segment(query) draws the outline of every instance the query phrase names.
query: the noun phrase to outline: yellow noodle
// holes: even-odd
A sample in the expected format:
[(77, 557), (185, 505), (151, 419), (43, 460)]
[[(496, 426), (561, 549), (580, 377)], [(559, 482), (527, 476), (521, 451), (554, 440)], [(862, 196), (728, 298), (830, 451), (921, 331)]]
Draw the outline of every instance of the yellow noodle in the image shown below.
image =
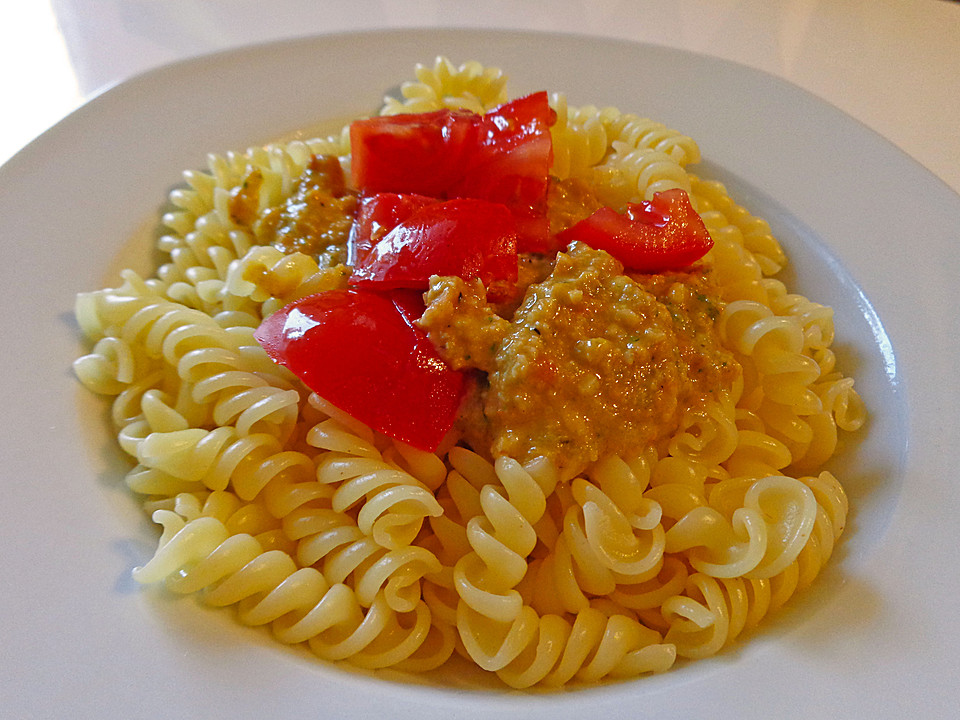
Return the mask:
[[(723, 300), (715, 331), (744, 371), (735, 385), (686, 411), (672, 435), (632, 456), (607, 455), (567, 482), (543, 457), (523, 464), (509, 457), (490, 458), (452, 437), (434, 454), (383, 436), (311, 392), (292, 374), (273, 363), (252, 335), (263, 318), (300, 297), (345, 286), (350, 268), (264, 245), (231, 204), (238, 192), (260, 213), (289, 199), (313, 154), (334, 155), (349, 174), (349, 133), (209, 156), (206, 169), (184, 172), (184, 186), (173, 191), (157, 248), (167, 256), (149, 279), (124, 270), (119, 287), (79, 295), (75, 315), (90, 348), (73, 366), (88, 390), (111, 398), (118, 445), (136, 462), (125, 478), (162, 530), (155, 556), (133, 575), (141, 583), (163, 582), (174, 593), (197, 593), (211, 606), (235, 605), (241, 623), (270, 626), (279, 642), (304, 644), (324, 660), (424, 672), (440, 666), (455, 652), (514, 687), (584, 683), (665, 671), (679, 658), (706, 658), (739, 638), (818, 576), (844, 530), (849, 503), (839, 480), (821, 468), (835, 453), (840, 433), (861, 428), (867, 412), (852, 380), (837, 369), (832, 309), (788, 290), (775, 276), (788, 261), (767, 223), (736, 203), (722, 184), (689, 173), (701, 154), (694, 140), (655, 121), (610, 107), (570, 106), (564, 93), (552, 92), (554, 176), (587, 182), (603, 202), (618, 209), (668, 188), (687, 189), (715, 244), (702, 263)], [(506, 75), (497, 68), (436, 58), (383, 104), (383, 115), (464, 107), (481, 113), (507, 100)]]

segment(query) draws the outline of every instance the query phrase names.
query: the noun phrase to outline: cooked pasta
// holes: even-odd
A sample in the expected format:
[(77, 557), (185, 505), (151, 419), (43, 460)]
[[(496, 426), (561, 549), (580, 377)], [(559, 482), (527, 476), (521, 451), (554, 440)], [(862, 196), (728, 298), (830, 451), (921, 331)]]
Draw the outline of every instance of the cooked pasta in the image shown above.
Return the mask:
[[(90, 350), (73, 364), (78, 378), (91, 392), (110, 397), (118, 444), (133, 461), (125, 481), (162, 530), (155, 556), (132, 572), (137, 581), (200, 596), (209, 606), (237, 606), (240, 623), (269, 626), (280, 643), (304, 644), (324, 660), (416, 672), (435, 670), (456, 653), (513, 688), (597, 682), (668, 670), (678, 658), (701, 659), (719, 652), (812, 582), (829, 559), (846, 523), (848, 502), (840, 482), (824, 467), (837, 450), (840, 435), (865, 425), (865, 404), (836, 363), (832, 309), (798, 294), (774, 277), (788, 262), (769, 225), (735, 202), (722, 184), (689, 173), (701, 154), (694, 140), (655, 121), (610, 107), (570, 106), (564, 93), (551, 94), (551, 192), (563, 194), (569, 227), (581, 207), (624, 209), (678, 188), (687, 194), (713, 245), (694, 267), (640, 276), (589, 247), (534, 252), (520, 260), (531, 289), (565, 268), (573, 281), (524, 305), (523, 293), (500, 304), (486, 301), (484, 283), (441, 278), (424, 295), (432, 319), (418, 321), (448, 364), (473, 370), (473, 392), (504, 393), (502, 407), (468, 394), (456, 423), (433, 452), (377, 429), (311, 389), (296, 373), (274, 361), (254, 334), (266, 318), (303, 299), (346, 288), (357, 260), (343, 230), (354, 217), (357, 193), (337, 180), (352, 164), (350, 128), (335, 136), (209, 156), (207, 170), (185, 172), (185, 186), (172, 192), (158, 249), (167, 256), (149, 279), (124, 270), (119, 287), (79, 295), (75, 313)], [(380, 117), (462, 110), (483, 114), (507, 102), (506, 75), (496, 68), (439, 58), (384, 102)], [(591, 298), (588, 312), (607, 312), (600, 326), (579, 325), (570, 344), (571, 366), (556, 362), (540, 393), (570, 392), (535, 443), (525, 436), (538, 426), (511, 421), (515, 401), (541, 406), (520, 363), (565, 331), (545, 307), (581, 306)], [(646, 414), (595, 433), (585, 398), (604, 395), (610, 372), (648, 377), (660, 387), (650, 395), (623, 394)], [(506, 336), (520, 316), (535, 332)]]
[(428, 112), (445, 108), (466, 109), (481, 113), (507, 101), (506, 87), (507, 77), (497, 68), (485, 66), (475, 60), (457, 67), (444, 57), (438, 57), (431, 68), (418, 63), (415, 72), (416, 80), (402, 83), (401, 90), (403, 101), (388, 96), (381, 111), (382, 115)]

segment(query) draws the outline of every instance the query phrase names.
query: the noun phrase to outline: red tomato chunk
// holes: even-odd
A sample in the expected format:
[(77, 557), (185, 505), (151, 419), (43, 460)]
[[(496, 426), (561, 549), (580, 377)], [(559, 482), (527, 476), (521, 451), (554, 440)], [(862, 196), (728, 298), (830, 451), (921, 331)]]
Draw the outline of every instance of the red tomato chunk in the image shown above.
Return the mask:
[(702, 220), (693, 208), (686, 193), (678, 188), (654, 194), (653, 200), (628, 205), (627, 213), (621, 214), (608, 207), (603, 207), (584, 220), (558, 234), (557, 238), (565, 246), (574, 241), (581, 241), (595, 249), (606, 251), (623, 263), (627, 269), (650, 273), (682, 269), (697, 261), (711, 249), (713, 242)]
[(359, 201), (357, 212), (348, 241), (348, 264), (355, 266), (364, 261), (371, 250), (379, 241), (399, 224), (424, 207), (439, 201), (435, 198), (416, 194), (379, 193), (362, 197)]
[(434, 451), (455, 420), (463, 389), (463, 376), (446, 365), (424, 333), (413, 326), (409, 298), (403, 294), (395, 300), (389, 296), (362, 290), (334, 290), (313, 295), (294, 302), (266, 318), (255, 332), (255, 338), (274, 361), (289, 368), (311, 389), (333, 404), (374, 429), (423, 450)]
[(350, 128), (351, 150), (351, 170), (354, 187), (366, 193), (386, 192), (419, 194), (434, 197), (445, 197), (450, 187), (460, 179), (471, 150), (477, 143), (476, 115), (466, 111), (439, 110), (431, 113), (380, 116), (354, 121)]
[(550, 170), (553, 162), (552, 138), (548, 129), (556, 122), (556, 114), (549, 105), (547, 92), (541, 91), (493, 109), (479, 119), (477, 145), (472, 151), (473, 157), (459, 183), (453, 185), (451, 192), (457, 196), (482, 198), (503, 203), (518, 209), (538, 206), (545, 202)]
[(541, 91), (498, 107), (484, 115), (458, 110), (442, 110), (429, 113), (375, 117), (356, 121), (350, 127), (353, 186), (364, 193), (412, 193), (440, 198), (471, 197), (527, 208), (544, 201), (552, 159), (552, 141), (549, 130), (556, 118), (545, 92)]
[(487, 288), (497, 281), (516, 281), (518, 273), (516, 224), (511, 213), (504, 205), (476, 199), (464, 198), (430, 204), (415, 212), (385, 235), (355, 266), (349, 282), (353, 285), (377, 289), (408, 288), (426, 290), (432, 275), (454, 275), (466, 280), (479, 278)]

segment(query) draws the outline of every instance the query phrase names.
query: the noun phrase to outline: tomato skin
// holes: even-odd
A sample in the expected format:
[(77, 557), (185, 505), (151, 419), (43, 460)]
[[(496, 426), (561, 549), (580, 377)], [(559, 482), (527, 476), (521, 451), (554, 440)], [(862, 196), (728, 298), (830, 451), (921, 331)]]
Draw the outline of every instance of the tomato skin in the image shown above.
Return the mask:
[(527, 211), (545, 201), (550, 169), (553, 162), (552, 137), (549, 130), (556, 120), (556, 112), (550, 107), (547, 92), (541, 91), (517, 99), (489, 111), (478, 120), (477, 144), (462, 179), (451, 188), (451, 194), (463, 197), (478, 197), (505, 204), (515, 209)]
[(626, 214), (621, 214), (608, 207), (601, 208), (572, 227), (556, 235), (563, 247), (574, 241), (581, 241), (593, 248), (608, 252), (630, 270), (651, 273), (683, 269), (700, 259), (712, 247), (713, 242), (702, 220), (693, 208), (686, 193), (680, 188), (656, 193), (651, 201), (628, 205)]
[(528, 210), (514, 210), (513, 214), (517, 225), (518, 245), (518, 252), (525, 253), (540, 253), (545, 254), (552, 253), (559, 249), (556, 238), (550, 232), (550, 223), (545, 211), (532, 208)]
[(351, 285), (376, 289), (408, 288), (426, 290), (432, 275), (453, 275), (466, 280), (479, 278), (486, 287), (497, 281), (515, 282), (518, 277), (516, 224), (512, 214), (504, 205), (471, 198), (461, 198), (427, 205), (415, 212), (385, 235), (355, 267), (349, 281)]
[(408, 289), (399, 289), (389, 292), (387, 295), (404, 320), (412, 327), (416, 327), (415, 322), (420, 319), (424, 312), (426, 307), (422, 292)]
[(373, 117), (354, 121), (350, 127), (351, 149), (351, 174), (354, 187), (365, 193), (411, 193), (439, 198), (447, 196), (448, 190), (461, 176), (470, 151), (477, 143), (477, 115), (467, 111), (440, 110), (428, 113)]
[(545, 198), (549, 171), (553, 161), (552, 140), (549, 129), (556, 119), (545, 90), (504, 104), (482, 115), (460, 110), (442, 110), (426, 113), (375, 117), (355, 121), (350, 127), (352, 185), (365, 193), (412, 193), (440, 198), (475, 197), (527, 209)]
[(372, 249), (379, 241), (399, 224), (424, 207), (439, 201), (435, 198), (416, 194), (379, 193), (361, 197), (358, 203), (357, 211), (348, 242), (348, 264), (354, 266), (363, 261)]
[(323, 292), (300, 299), (267, 317), (253, 335), (274, 361), (289, 368), (314, 392), (375, 430), (423, 450), (433, 452), (453, 424), (462, 398), (464, 377), (445, 364), (426, 335), (413, 325), (414, 306), (405, 295), (394, 300), (391, 296), (362, 290), (350, 289)]

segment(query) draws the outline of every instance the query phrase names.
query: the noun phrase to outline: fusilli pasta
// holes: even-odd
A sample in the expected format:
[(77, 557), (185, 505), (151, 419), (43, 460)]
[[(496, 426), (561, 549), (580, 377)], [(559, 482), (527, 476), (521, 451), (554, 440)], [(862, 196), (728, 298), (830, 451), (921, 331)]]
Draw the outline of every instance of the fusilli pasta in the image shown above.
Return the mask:
[[(673, 187), (687, 191), (714, 243), (701, 265), (721, 300), (714, 326), (719, 342), (742, 369), (735, 381), (678, 414), (677, 426), (636, 453), (608, 453), (567, 479), (548, 458), (493, 457), (457, 430), (433, 454), (385, 436), (324, 400), (266, 354), (252, 334), (264, 318), (299, 298), (345, 287), (351, 269), (331, 255), (287, 252), (262, 240), (258, 220), (291, 198), (314, 155), (332, 156), (349, 173), (350, 133), (209, 157), (207, 171), (187, 171), (184, 187), (172, 192), (158, 249), (167, 256), (150, 279), (125, 270), (120, 287), (79, 295), (75, 315), (91, 349), (73, 365), (79, 380), (92, 392), (110, 397), (119, 446), (135, 461), (125, 480), (162, 530), (156, 553), (133, 577), (181, 593), (198, 593), (209, 606), (236, 605), (241, 623), (270, 626), (279, 642), (305, 644), (322, 659), (419, 672), (438, 668), (456, 652), (513, 687), (599, 681), (667, 670), (678, 658), (704, 658), (721, 650), (812, 581), (827, 561), (845, 526), (848, 504), (842, 486), (823, 466), (836, 451), (839, 433), (863, 427), (867, 411), (851, 380), (836, 367), (832, 310), (793, 292), (774, 277), (787, 261), (768, 224), (731, 200), (724, 185), (690, 174), (701, 153), (694, 140), (662, 124), (609, 107), (570, 106), (564, 94), (549, 98), (558, 118), (551, 132), (554, 178), (585, 183), (602, 203), (619, 210)], [(383, 104), (382, 115), (462, 108), (481, 113), (507, 101), (506, 76), (497, 68), (439, 58)]]

